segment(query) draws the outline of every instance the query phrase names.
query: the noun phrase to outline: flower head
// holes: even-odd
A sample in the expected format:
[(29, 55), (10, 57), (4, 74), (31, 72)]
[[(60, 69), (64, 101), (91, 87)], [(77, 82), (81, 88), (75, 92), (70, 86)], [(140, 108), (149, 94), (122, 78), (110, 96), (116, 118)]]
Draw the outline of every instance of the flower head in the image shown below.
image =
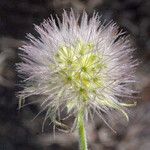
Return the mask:
[[(130, 98), (133, 96), (134, 92), (129, 85), (135, 81), (134, 74), (137, 63), (132, 56), (133, 50), (127, 37), (121, 35), (123, 33), (118, 31), (118, 27), (112, 22), (105, 26), (102, 24), (98, 15), (94, 13), (92, 17), (88, 18), (87, 12), (83, 12), (82, 16), (76, 16), (72, 10), (68, 15), (64, 10), (62, 22), (60, 19), (55, 20), (52, 18), (45, 21), (39, 26), (34, 26), (39, 35), (39, 39), (30, 34), (27, 36), (29, 40), (26, 44), (21, 47), (22, 55), (21, 56), (23, 63), (19, 63), (17, 68), (20, 74), (24, 74), (24, 90), (21, 91), (19, 95), (24, 98), (34, 95), (45, 95), (46, 97), (41, 104), (43, 110), (47, 109), (46, 119), (51, 116), (52, 121), (56, 122), (57, 115), (66, 108), (67, 110), (67, 115), (72, 115), (76, 116), (83, 109), (87, 117), (91, 110), (93, 110), (102, 116), (101, 112), (108, 113), (112, 109), (116, 109), (122, 113), (128, 118), (124, 108), (127, 106), (131, 106), (132, 104), (121, 103), (124, 98)], [(81, 19), (80, 24), (79, 19)]]

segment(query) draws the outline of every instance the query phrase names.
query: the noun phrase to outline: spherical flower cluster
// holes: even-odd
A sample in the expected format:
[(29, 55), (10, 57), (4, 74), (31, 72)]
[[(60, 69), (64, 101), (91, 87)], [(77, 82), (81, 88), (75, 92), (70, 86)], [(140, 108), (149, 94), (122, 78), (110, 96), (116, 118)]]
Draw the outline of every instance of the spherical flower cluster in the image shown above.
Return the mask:
[(34, 95), (43, 95), (47, 97), (41, 102), (42, 110), (47, 110), (45, 119), (50, 117), (53, 122), (58, 123), (57, 116), (67, 108), (67, 116), (73, 115), (76, 117), (80, 111), (84, 111), (86, 117), (91, 111), (95, 111), (100, 117), (104, 113), (109, 113), (113, 109), (117, 110), (124, 114), (128, 120), (128, 117), (124, 108), (127, 106), (131, 106), (132, 104), (121, 103), (124, 98), (130, 98), (133, 96), (134, 92), (130, 85), (135, 82), (134, 73), (138, 62), (132, 58), (133, 49), (128, 38), (122, 35), (115, 23), (110, 23), (106, 25), (102, 24), (99, 16), (95, 12), (90, 19), (85, 11), (82, 15), (75, 15), (73, 11), (70, 11), (68, 15), (65, 10), (62, 17), (62, 21), (59, 19), (54, 20), (53, 18), (46, 20), (39, 26), (34, 26), (39, 35), (39, 39), (29, 33), (27, 37), (29, 40), (20, 48), (22, 52), (21, 55), (23, 62), (18, 64), (17, 68), (20, 74), (22, 74), (24, 78), (24, 89), (18, 95), (24, 99), (25, 98)]

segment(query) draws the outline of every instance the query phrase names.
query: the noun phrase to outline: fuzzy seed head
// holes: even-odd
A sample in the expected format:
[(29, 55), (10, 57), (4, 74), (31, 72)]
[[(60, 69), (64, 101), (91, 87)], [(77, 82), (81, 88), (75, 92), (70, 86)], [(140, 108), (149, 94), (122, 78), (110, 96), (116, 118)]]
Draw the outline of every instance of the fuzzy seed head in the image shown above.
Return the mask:
[[(87, 13), (83, 12), (82, 16), (76, 15), (71, 10), (68, 15), (64, 10), (62, 22), (60, 19), (55, 20), (52, 18), (45, 21), (39, 26), (34, 26), (39, 35), (38, 39), (29, 33), (27, 37), (29, 40), (20, 48), (22, 52), (21, 55), (23, 62), (17, 65), (18, 72), (23, 76), (24, 80), (23, 89), (19, 94), (20, 97), (24, 98), (34, 95), (43, 95), (46, 97), (41, 104), (42, 108), (41, 112), (47, 109), (45, 120), (50, 117), (52, 121), (58, 124), (58, 120), (56, 119), (64, 109), (67, 109), (67, 116), (73, 115), (76, 118), (81, 109), (85, 111), (85, 116), (87, 116), (93, 111), (97, 113), (101, 118), (103, 113), (108, 114), (113, 109), (117, 110), (124, 114), (128, 120), (128, 117), (124, 108), (128, 106), (132, 106), (132, 104), (127, 104), (122, 102), (123, 99), (131, 99), (136, 92), (131, 88), (131, 84), (135, 83), (135, 78), (134, 74), (137, 65), (137, 61), (133, 59), (132, 54), (134, 50), (131, 46), (128, 37), (122, 36), (122, 32), (118, 32), (118, 27), (112, 22), (105, 26), (102, 24), (98, 15), (94, 13), (92, 17), (89, 20)], [(79, 18), (81, 19), (79, 24)]]

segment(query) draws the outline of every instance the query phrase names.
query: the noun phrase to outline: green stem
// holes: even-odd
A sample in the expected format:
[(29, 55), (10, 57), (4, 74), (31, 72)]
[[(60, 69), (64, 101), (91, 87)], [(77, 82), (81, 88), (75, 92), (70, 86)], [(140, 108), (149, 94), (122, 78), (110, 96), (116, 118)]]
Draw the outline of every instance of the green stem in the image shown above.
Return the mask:
[(82, 110), (80, 113), (79, 111), (78, 118), (78, 126), (79, 134), (80, 142), (79, 140), (80, 146), (80, 150), (88, 150), (87, 145), (86, 133), (85, 129), (84, 120), (84, 113)]

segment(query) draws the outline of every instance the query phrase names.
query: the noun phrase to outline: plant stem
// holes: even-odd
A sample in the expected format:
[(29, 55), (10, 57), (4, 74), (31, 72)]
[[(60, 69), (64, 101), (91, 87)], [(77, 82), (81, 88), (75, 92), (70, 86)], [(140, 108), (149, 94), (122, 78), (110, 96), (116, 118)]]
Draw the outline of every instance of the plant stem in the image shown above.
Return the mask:
[(78, 124), (79, 136), (80, 140), (79, 138), (80, 148), (80, 150), (88, 150), (87, 145), (86, 133), (85, 129), (84, 120), (84, 111), (80, 111), (78, 115)]

